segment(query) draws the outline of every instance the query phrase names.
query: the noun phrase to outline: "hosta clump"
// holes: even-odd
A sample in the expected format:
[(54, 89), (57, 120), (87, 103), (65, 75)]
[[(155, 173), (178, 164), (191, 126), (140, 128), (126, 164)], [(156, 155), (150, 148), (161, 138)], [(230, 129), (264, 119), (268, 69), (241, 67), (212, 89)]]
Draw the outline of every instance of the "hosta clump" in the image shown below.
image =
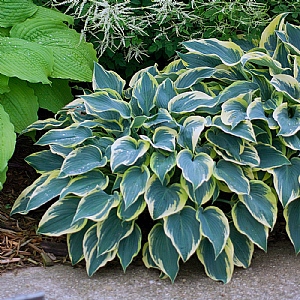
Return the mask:
[[(285, 15), (279, 15), (263, 32), (259, 47), (247, 51), (244, 43), (222, 42), (215, 39), (193, 40), (183, 43), (188, 52), (179, 54), (180, 59), (171, 63), (161, 72), (154, 66), (140, 71), (129, 81), (129, 88), (125, 89), (125, 82), (115, 73), (96, 65), (94, 69), (93, 92), (87, 92), (60, 111), (55, 118), (34, 123), (27, 130), (48, 130), (36, 143), (43, 146), (49, 145), (49, 149), (31, 155), (25, 160), (42, 175), (18, 197), (11, 212), (24, 214), (45, 204), (53, 202), (41, 219), (38, 229), (39, 233), (53, 236), (67, 234), (70, 257), (73, 265), (85, 258), (88, 275), (92, 275), (96, 270), (118, 256), (124, 270), (141, 249), (145, 266), (156, 268), (173, 281), (178, 273), (180, 260), (187, 261), (195, 252), (209, 277), (227, 283), (232, 276), (234, 265), (245, 268), (250, 265), (255, 244), (266, 252), (268, 235), (276, 223), (278, 198), (284, 210), (288, 233), (297, 253), (300, 249), (298, 234), (300, 201), (299, 194), (300, 150), (300, 88), (299, 84), (300, 52), (299, 44), (300, 28), (284, 22)], [(147, 211), (154, 222), (146, 243), (142, 245), (142, 233), (137, 223)]]

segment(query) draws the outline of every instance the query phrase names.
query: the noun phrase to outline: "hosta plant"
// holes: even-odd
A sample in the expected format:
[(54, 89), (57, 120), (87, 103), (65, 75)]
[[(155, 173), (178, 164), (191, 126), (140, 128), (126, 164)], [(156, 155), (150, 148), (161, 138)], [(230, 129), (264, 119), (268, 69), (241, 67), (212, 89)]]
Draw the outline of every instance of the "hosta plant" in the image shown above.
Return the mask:
[(0, 133), (0, 190), (4, 181), (7, 167), (7, 162), (13, 153), (16, 136), (14, 132), (19, 133), (29, 125), (38, 119), (38, 109), (42, 108), (56, 112), (73, 99), (69, 85), (69, 81), (92, 81), (93, 63), (96, 59), (96, 52), (91, 44), (84, 41), (80, 33), (68, 27), (73, 23), (73, 18), (54, 10), (37, 6), (30, 0), (5, 0), (0, 2)]
[[(180, 261), (186, 262), (195, 253), (203, 265), (208, 276), (226, 283), (231, 279), (235, 266), (247, 268), (250, 264), (255, 245), (267, 252), (268, 233), (275, 227), (279, 204), (282, 208), (287, 224), (286, 228), (297, 254), (300, 250), (299, 225), (300, 125), (299, 121), (300, 103), (299, 71), (300, 67), (300, 28), (284, 22), (285, 14), (275, 18), (262, 34), (259, 47), (249, 50), (249, 45), (243, 41), (238, 43), (220, 41), (216, 39), (191, 40), (183, 43), (187, 51), (161, 71), (154, 66), (142, 70), (135, 74), (125, 90), (125, 82), (115, 73), (95, 64), (92, 93), (88, 91), (59, 111), (55, 118), (37, 122), (28, 127), (26, 131), (47, 130), (45, 134), (37, 141), (37, 145), (49, 145), (49, 149), (27, 156), (26, 161), (42, 175), (18, 197), (12, 209), (12, 214), (23, 214), (42, 206), (47, 209), (38, 226), (38, 233), (53, 236), (66, 234), (70, 258), (74, 265), (85, 258), (88, 275), (92, 275), (101, 267), (118, 256), (124, 270), (141, 250), (145, 265), (159, 270), (173, 282), (177, 276)], [(143, 226), (152, 226), (148, 236), (142, 236)]]

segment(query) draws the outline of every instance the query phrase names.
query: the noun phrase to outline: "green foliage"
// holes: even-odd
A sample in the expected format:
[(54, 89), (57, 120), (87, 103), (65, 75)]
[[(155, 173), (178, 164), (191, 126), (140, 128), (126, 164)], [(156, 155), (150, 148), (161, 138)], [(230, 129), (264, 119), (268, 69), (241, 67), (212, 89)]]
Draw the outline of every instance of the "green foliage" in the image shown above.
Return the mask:
[(223, 40), (234, 39), (240, 34), (246, 35), (248, 39), (259, 39), (262, 30), (274, 15), (287, 11), (292, 12), (291, 18), (297, 18), (300, 5), (298, 0), (290, 1), (284, 4), (280, 1), (244, 0), (211, 0), (175, 1), (156, 0), (152, 1), (146, 0), (133, 0), (129, 1), (103, 0), (92, 1), (86, 0), (53, 0), (47, 2), (63, 11), (75, 15), (75, 27), (78, 31), (82, 30), (84, 34), (97, 48), (99, 56), (99, 62), (105, 67), (116, 71), (127, 78), (142, 67), (146, 67), (158, 62), (162, 67), (175, 55), (182, 41), (194, 38), (209, 38), (213, 36)]
[(73, 99), (69, 85), (69, 81), (92, 81), (93, 62), (96, 61), (96, 53), (91, 44), (83, 41), (81, 35), (66, 24), (73, 24), (73, 18), (51, 9), (39, 7), (29, 0), (6, 0), (0, 2), (0, 120), (1, 124), (0, 151), (0, 190), (5, 180), (5, 174), (7, 167), (7, 163), (13, 153), (16, 136), (14, 132), (19, 133), (38, 118), (38, 109), (42, 108), (55, 112)]
[[(234, 266), (249, 267), (255, 245), (267, 252), (267, 237), (276, 223), (278, 203), (282, 205), (287, 223), (287, 231), (297, 253), (299, 252), (300, 162), (299, 122), (300, 92), (299, 80), (300, 50), (299, 44), (300, 28), (284, 21), (286, 13), (276, 17), (263, 32), (259, 46), (249, 51), (236, 43), (209, 39), (192, 40), (182, 43), (187, 51), (161, 71), (154, 66), (141, 70), (133, 76), (126, 90), (124, 80), (114, 72), (105, 70), (100, 64), (94, 64), (93, 92), (88, 92), (59, 111), (56, 118), (37, 122), (28, 127), (27, 132), (47, 129), (45, 134), (36, 143), (51, 148), (31, 155), (26, 159), (41, 175), (33, 184), (23, 191), (16, 201), (11, 212), (25, 214), (53, 200), (40, 222), (37, 232), (47, 235), (67, 234), (70, 257), (74, 264), (85, 258), (88, 275), (92, 275), (109, 261), (118, 256), (124, 270), (141, 249), (145, 266), (158, 269), (173, 282), (178, 274), (180, 260), (186, 262), (195, 252), (210, 278), (227, 283), (232, 277)], [(154, 224), (149, 233), (147, 242), (141, 246), (142, 232), (139, 227), (145, 214), (149, 214)]]

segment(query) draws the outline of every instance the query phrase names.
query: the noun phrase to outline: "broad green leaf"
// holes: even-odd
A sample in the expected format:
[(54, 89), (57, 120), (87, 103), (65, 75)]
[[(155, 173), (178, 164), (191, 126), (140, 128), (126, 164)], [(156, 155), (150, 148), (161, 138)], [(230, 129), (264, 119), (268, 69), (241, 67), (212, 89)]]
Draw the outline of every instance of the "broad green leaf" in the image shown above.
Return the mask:
[(242, 95), (231, 99), (222, 104), (221, 121), (222, 119), (223, 124), (230, 126), (231, 126), (232, 129), (236, 127), (239, 123), (246, 120), (247, 118), (247, 109), (249, 102), (249, 94), (245, 94), (247, 95)]
[(91, 171), (90, 171), (79, 176), (73, 177), (69, 182), (67, 186), (62, 190), (60, 194), (60, 198), (64, 197), (68, 194), (72, 194), (83, 197), (84, 196), (95, 189), (96, 187), (104, 190), (108, 185), (109, 181), (109, 180), (108, 176), (104, 175), (100, 170), (96, 169)]
[(57, 10), (53, 9), (45, 8), (47, 7), (38, 6), (38, 8), (34, 15), (33, 14), (32, 18), (49, 18), (59, 20), (63, 22), (66, 22), (71, 25), (74, 25), (74, 17), (71, 16), (63, 13)]
[(259, 88), (259, 87), (256, 83), (248, 81), (236, 81), (227, 87), (223, 89), (217, 97), (218, 103), (223, 103), (229, 100), (249, 93), (251, 94)]
[(172, 243), (183, 260), (185, 263), (198, 248), (200, 241), (200, 224), (196, 217), (196, 213), (195, 209), (189, 206), (185, 206), (182, 210), (165, 218), (164, 219), (164, 230), (166, 235), (171, 239)]
[(44, 134), (36, 143), (36, 145), (44, 146), (45, 145), (53, 144), (62, 146), (67, 147), (72, 147), (76, 146), (84, 141), (89, 138), (93, 136), (91, 129), (81, 126), (77, 126), (75, 123), (75, 125), (67, 127), (63, 129), (53, 129)]
[(270, 81), (277, 91), (281, 92), (290, 100), (297, 103), (300, 103), (300, 85), (298, 81), (293, 77), (289, 75), (284, 74), (280, 74), (278, 75), (274, 75), (271, 81)]
[(300, 132), (298, 132), (298, 133), (292, 136), (286, 137), (282, 137), (282, 140), (285, 145), (292, 149), (298, 151), (296, 150), (300, 150)]
[(284, 216), (286, 223), (286, 231), (290, 239), (294, 246), (297, 255), (300, 251), (300, 238), (299, 234), (300, 234), (299, 228), (300, 224), (300, 213), (299, 215), (300, 207), (300, 199), (298, 198), (291, 202), (285, 207), (284, 212)]
[(257, 167), (262, 170), (267, 170), (285, 165), (290, 165), (290, 161), (288, 160), (286, 156), (283, 155), (281, 151), (278, 150), (274, 147), (270, 145), (259, 143), (258, 144), (254, 146), (258, 153), (260, 159), (260, 163)]
[(248, 63), (253, 63), (259, 66), (268, 67), (269, 67), (271, 75), (272, 74), (279, 74), (283, 72), (285, 70), (278, 61), (274, 60), (272, 57), (265, 53), (257, 51), (253, 51), (245, 54), (242, 56), (241, 61), (242, 65), (245, 66), (247, 62)]
[(112, 251), (98, 256), (97, 253), (98, 237), (97, 232), (99, 225), (98, 223), (88, 229), (84, 236), (83, 243), (83, 250), (84, 256), (86, 263), (86, 268), (88, 276), (92, 276), (99, 268), (103, 266), (109, 261), (113, 260), (117, 254), (117, 248)]
[(5, 110), (10, 116), (10, 120), (13, 124), (16, 132), (19, 133), (32, 123), (37, 121), (38, 117), (37, 113), (39, 108), (38, 100), (34, 93), (34, 90), (29, 87), (25, 81), (20, 80), (16, 78), (10, 78), (9, 85), (11, 92), (0, 95), (0, 102)]
[(73, 175), (83, 174), (92, 170), (96, 168), (103, 167), (107, 164), (107, 159), (96, 146), (90, 145), (77, 148), (68, 154), (63, 163), (60, 172), (59, 177), (61, 178), (69, 176), (75, 176)]
[(124, 273), (126, 269), (136, 255), (137, 255), (141, 248), (141, 244), (142, 236), (141, 230), (137, 224), (135, 224), (133, 230), (130, 235), (120, 241), (117, 254), (120, 260), (120, 262), (124, 271)]
[(179, 152), (177, 156), (177, 163), (178, 167), (182, 170), (183, 177), (193, 185), (193, 189), (195, 190), (205, 181), (209, 180), (213, 172), (214, 162), (210, 156), (205, 153), (201, 153), (194, 156), (191, 151), (186, 149)]
[(131, 112), (130, 107), (128, 103), (122, 100), (118, 100), (113, 98), (105, 91), (99, 91), (89, 95), (84, 95), (80, 98), (84, 99), (87, 112), (91, 114), (98, 113), (115, 112), (122, 116), (122, 118), (127, 119), (131, 117)]
[(150, 167), (151, 169), (156, 175), (161, 182), (163, 185), (163, 183), (168, 172), (172, 170), (176, 165), (176, 157), (175, 153), (170, 153), (170, 155), (166, 156), (163, 154), (159, 152), (154, 152), (151, 157), (150, 160)]
[(179, 134), (178, 138), (178, 142), (182, 147), (186, 147), (193, 152), (194, 152), (197, 144), (199, 140), (201, 134), (205, 127), (206, 121), (207, 120), (203, 117), (199, 116), (192, 116), (187, 118), (184, 122)]
[(139, 196), (143, 194), (145, 191), (146, 184), (150, 177), (150, 173), (148, 169), (145, 165), (144, 165), (140, 167), (136, 166), (131, 167), (127, 170), (125, 172), (122, 178), (121, 184), (120, 185), (120, 189), (125, 205), (125, 210), (129, 207), (137, 200)]
[(159, 269), (159, 268), (155, 263), (152, 258), (150, 254), (149, 246), (149, 242), (146, 242), (143, 247), (142, 252), (142, 261), (143, 261), (146, 268), (154, 268)]
[(118, 218), (117, 213), (117, 209), (113, 208), (110, 212), (107, 218), (102, 222), (98, 223), (99, 225), (97, 231), (98, 238), (97, 251), (97, 257), (105, 253), (110, 252), (118, 247), (120, 241), (130, 235), (134, 228), (134, 221), (127, 222), (122, 220)]
[(117, 206), (119, 204), (120, 200), (119, 194), (115, 191), (113, 195), (106, 194), (101, 188), (96, 187), (96, 188), (86, 195), (82, 197), (79, 203), (75, 214), (73, 219), (73, 223), (75, 223), (79, 220), (83, 219), (87, 219), (91, 220), (95, 222), (100, 222), (106, 219), (112, 208)]
[(243, 169), (239, 166), (231, 162), (223, 160), (219, 160), (214, 169), (213, 174), (216, 179), (220, 180), (225, 182), (231, 191), (237, 194), (248, 194), (250, 190), (250, 185), (249, 181), (245, 175), (244, 174)]
[(177, 113), (182, 114), (192, 112), (198, 109), (199, 108), (210, 108), (214, 107), (217, 103), (216, 99), (205, 93), (200, 91), (190, 91), (179, 94), (171, 99), (168, 104), (168, 110), (173, 113)]
[(9, 81), (9, 77), (4, 75), (0, 74), (0, 94), (7, 93), (10, 91), (9, 84), (8, 86)]
[(268, 171), (273, 175), (273, 180), (275, 189), (283, 207), (286, 207), (290, 202), (299, 197), (300, 193), (299, 177), (300, 171), (300, 158), (294, 157), (290, 160), (291, 164), (289, 165), (285, 165)]
[(139, 107), (142, 111), (144, 115), (149, 116), (150, 114), (151, 109), (154, 107), (156, 91), (157, 91), (158, 84), (156, 80), (150, 73), (146, 72), (142, 76), (139, 80), (134, 86), (132, 93), (132, 97), (136, 100)]
[(268, 227), (257, 221), (252, 215), (247, 208), (243, 203), (239, 201), (234, 206), (232, 209), (232, 218), (235, 226), (240, 233), (244, 234), (255, 244), (266, 252), (267, 250)]
[(209, 201), (217, 191), (218, 190), (216, 182), (216, 180), (212, 175), (208, 181), (204, 181), (196, 190), (194, 190), (192, 184), (184, 179), (183, 175), (181, 178), (181, 185), (183, 186), (191, 199), (199, 206), (203, 205)]
[(99, 64), (94, 62), (93, 80), (92, 82), (94, 91), (108, 88), (117, 91), (121, 96), (125, 85), (125, 81), (116, 73), (112, 71), (107, 71)]
[(0, 3), (0, 26), (3, 27), (9, 27), (13, 26), (13, 25), (23, 21), (29, 17), (30, 17), (37, 11), (38, 7), (32, 1), (24, 0), (2, 0)]
[(94, 225), (95, 223), (91, 221), (88, 221), (84, 227), (80, 230), (74, 233), (68, 234), (67, 235), (67, 243), (69, 256), (71, 261), (72, 265), (74, 265), (81, 261), (84, 257), (83, 250), (83, 242), (84, 236), (88, 229)]
[(234, 264), (239, 267), (247, 268), (250, 266), (254, 250), (254, 244), (250, 241), (246, 235), (240, 233), (235, 227), (232, 221), (229, 223), (230, 229), (230, 239), (234, 247), (234, 254), (233, 261), (234, 259)]
[(231, 135), (217, 128), (212, 128), (208, 129), (205, 134), (206, 135), (206, 139), (215, 146), (225, 151), (230, 155), (234, 157), (239, 157), (242, 152), (243, 152), (245, 147), (244, 146), (245, 142), (242, 138)]
[(296, 134), (300, 129), (300, 105), (296, 105), (290, 106), (288, 108), (288, 103), (284, 102), (286, 103), (283, 103), (278, 107), (276, 109), (273, 113), (273, 117), (277, 122), (280, 128), (278, 135), (280, 135), (286, 137), (292, 136)]
[(223, 150), (215, 149), (216, 153), (221, 156), (224, 160), (232, 162), (236, 164), (244, 166), (256, 167), (260, 164), (260, 159), (256, 150), (253, 146), (249, 145), (245, 145), (242, 153), (239, 155), (232, 156)]
[(183, 46), (189, 51), (194, 52), (199, 52), (208, 56), (216, 57), (220, 59), (225, 65), (229, 66), (233, 66), (239, 63), (241, 58), (243, 54), (243, 50), (236, 44), (232, 42), (222, 41), (213, 38), (211, 39), (192, 40), (185, 42), (183, 42)]
[(223, 123), (220, 116), (215, 116), (213, 119), (213, 126), (214, 126), (220, 129), (226, 133), (245, 139), (251, 142), (256, 142), (255, 135), (251, 122), (247, 120), (241, 122), (233, 128)]
[(44, 84), (49, 84), (52, 82), (47, 78), (50, 76), (53, 69), (53, 58), (52, 51), (48, 48), (33, 42), (23, 40), (19, 38), (7, 37), (0, 37), (0, 53), (2, 53), (0, 63), (1, 74), (11, 77), (17, 77), (20, 79), (35, 83), (40, 82)]
[(0, 192), (3, 188), (3, 184), (5, 183), (6, 179), (6, 173), (8, 169), (7, 165), (5, 168), (0, 171)]
[(23, 190), (14, 203), (14, 204), (10, 213), (12, 215), (18, 213), (22, 214), (26, 214), (27, 212), (26, 208), (31, 197), (36, 188), (43, 184), (49, 177), (51, 173), (52, 172), (43, 174), (39, 177), (29, 186)]
[(149, 212), (152, 218), (153, 219), (157, 219), (165, 217), (176, 213), (181, 210), (184, 206), (188, 197), (188, 196), (183, 188), (180, 184), (176, 183), (169, 186), (162, 184), (160, 180), (154, 175), (148, 180), (145, 195), (145, 200), (147, 203)]
[(84, 227), (86, 223), (84, 219), (74, 223), (73, 218), (77, 208), (80, 198), (76, 196), (69, 195), (64, 198), (59, 200), (50, 206), (50, 207), (43, 216), (38, 226), (37, 232), (41, 234), (52, 236), (59, 236), (65, 234), (73, 233), (78, 231)]
[(18, 24), (14, 25), (10, 32), (10, 37), (29, 41), (34, 43), (53, 53), (51, 57), (54, 61), (51, 77), (56, 78), (70, 79), (74, 80), (91, 82), (93, 73), (94, 61), (97, 61), (96, 54), (92, 44), (84, 41), (79, 33), (75, 30), (70, 28), (64, 23), (61, 20), (45, 18), (32, 18)]
[(135, 139), (129, 136), (125, 136), (116, 140), (111, 147), (111, 155), (110, 162), (111, 168), (113, 172), (121, 165), (128, 166), (135, 164), (137, 160), (145, 154), (149, 148), (150, 145), (149, 142), (141, 140), (136, 141)]
[(219, 255), (216, 259), (214, 252), (213, 246), (207, 238), (203, 238), (198, 249), (197, 250), (197, 254), (198, 258), (204, 266), (206, 274), (212, 279), (217, 281), (221, 281), (224, 283), (228, 283), (232, 276), (234, 268), (234, 262), (233, 258), (234, 252), (234, 248), (232, 242), (228, 239), (225, 246), (223, 251)]
[(150, 232), (148, 237), (149, 245), (149, 249), (151, 257), (160, 270), (166, 274), (170, 278), (173, 284), (179, 270), (179, 259), (180, 257), (170, 238), (165, 234), (164, 229), (162, 224), (159, 223), (154, 226)]
[(282, 29), (284, 22), (284, 18), (286, 17), (287, 13), (282, 13), (274, 18), (271, 22), (264, 30), (261, 36), (259, 47), (264, 48), (268, 51), (271, 56), (275, 50), (277, 46), (277, 38), (276, 31), (278, 30), (282, 30)]
[(224, 213), (218, 208), (214, 206), (209, 206), (204, 209), (201, 207), (198, 208), (196, 216), (200, 223), (200, 231), (203, 236), (207, 237), (213, 246), (215, 258), (217, 258), (223, 250), (225, 246), (229, 236), (229, 225), (228, 220)]
[[(154, 148), (156, 148), (171, 152), (174, 152), (175, 148), (175, 141), (177, 134), (176, 130), (170, 128), (165, 126), (161, 126), (161, 127), (156, 128), (153, 135), (153, 142), (151, 143)], [(149, 138), (144, 136), (140, 136), (140, 137), (145, 139), (146, 141)], [(151, 142), (151, 141), (152, 140), (148, 141)]]
[(16, 135), (14, 131), (14, 127), (10, 120), (9, 116), (0, 103), (0, 171), (4, 170), (4, 169), (7, 165), (8, 160), (12, 157), (15, 147), (16, 139)]
[[(26, 212), (37, 208), (48, 202), (60, 194), (63, 188), (68, 184), (69, 180), (69, 178), (57, 178), (59, 171), (60, 170), (50, 171), (50, 176), (43, 182), (39, 183), (36, 188), (31, 195), (26, 208)], [(47, 174), (49, 173), (45, 173), (43, 174)]]
[(28, 83), (29, 87), (33, 89), (34, 93), (37, 97), (38, 101), (40, 107), (48, 110), (55, 113), (61, 109), (67, 104), (73, 100), (73, 95), (72, 95), (68, 80), (63, 80), (59, 79), (51, 78), (51, 85)]
[(191, 69), (190, 69), (180, 75), (176, 80), (174, 84), (177, 89), (185, 89), (190, 87), (198, 83), (204, 79), (209, 78), (215, 73), (216, 69), (208, 67), (199, 67)]
[(137, 200), (130, 206), (127, 208), (125, 208), (125, 202), (123, 201), (119, 204), (117, 214), (119, 218), (126, 221), (130, 221), (135, 219), (143, 212), (147, 205), (144, 199), (144, 198), (143, 194), (142, 196), (139, 196)]
[(168, 78), (162, 82), (157, 88), (155, 98), (155, 103), (157, 107), (166, 109), (168, 108), (168, 104), (171, 99), (177, 95), (177, 94), (173, 81), (170, 81), (172, 80)]
[(277, 216), (277, 199), (270, 187), (263, 182), (258, 180), (250, 180), (250, 191), (248, 194), (240, 195), (238, 196), (240, 201), (246, 206), (248, 210), (255, 219), (262, 224), (272, 229), (275, 224)]
[(25, 158), (25, 161), (31, 166), (39, 173), (43, 173), (51, 171), (60, 169), (61, 166), (63, 162), (63, 158), (60, 156), (53, 153), (49, 150), (42, 150), (44, 151), (37, 152), (30, 155)]

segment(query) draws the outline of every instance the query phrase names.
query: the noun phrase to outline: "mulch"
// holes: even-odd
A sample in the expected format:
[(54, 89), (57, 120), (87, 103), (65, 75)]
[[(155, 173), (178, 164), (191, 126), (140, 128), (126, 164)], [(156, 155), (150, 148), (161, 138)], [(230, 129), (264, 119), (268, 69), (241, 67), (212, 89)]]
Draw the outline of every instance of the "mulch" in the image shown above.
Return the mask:
[(42, 212), (31, 212), (27, 215), (16, 215), (10, 216), (10, 211), (19, 194), (38, 177), (34, 169), (29, 166), (23, 159), (28, 155), (35, 152), (40, 151), (29, 138), (21, 136), (17, 141), (15, 153), (9, 162), (6, 182), (3, 189), (0, 193), (0, 274), (6, 271), (20, 268), (28, 266), (50, 266), (58, 262), (69, 262), (66, 241), (66, 237), (47, 237), (36, 234), (38, 223), (42, 215)]

